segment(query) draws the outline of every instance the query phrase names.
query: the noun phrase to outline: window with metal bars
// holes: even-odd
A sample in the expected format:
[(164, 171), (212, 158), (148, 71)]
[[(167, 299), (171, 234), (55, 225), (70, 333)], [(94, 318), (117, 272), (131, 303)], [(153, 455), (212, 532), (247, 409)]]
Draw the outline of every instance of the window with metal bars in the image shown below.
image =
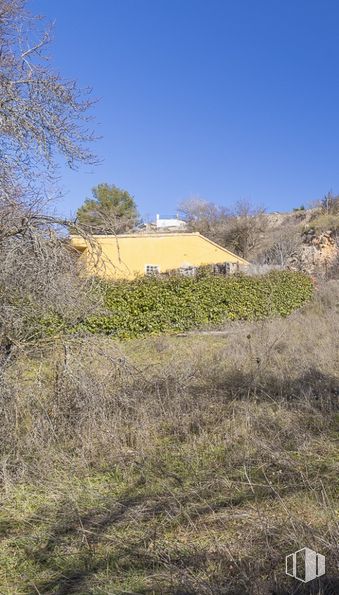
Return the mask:
[(147, 264), (145, 266), (145, 271), (146, 275), (156, 275), (160, 273), (160, 267), (159, 265)]

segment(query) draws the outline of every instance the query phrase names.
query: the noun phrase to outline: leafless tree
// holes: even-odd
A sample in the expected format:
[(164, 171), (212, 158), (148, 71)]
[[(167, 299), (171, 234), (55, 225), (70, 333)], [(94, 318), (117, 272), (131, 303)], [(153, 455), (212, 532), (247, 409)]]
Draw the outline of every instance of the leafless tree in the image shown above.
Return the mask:
[(87, 147), (88, 142), (94, 136), (88, 129), (88, 108), (92, 105), (89, 97), (78, 89), (75, 81), (64, 81), (51, 67), (46, 51), (51, 39), (51, 28), (46, 26), (41, 18), (31, 16), (25, 9), (26, 2), (22, 0), (0, 0), (0, 156), (1, 198), (11, 198), (20, 190), (21, 196), (25, 191), (31, 196), (39, 189), (47, 174), (51, 176), (55, 167), (55, 152), (61, 153), (72, 168), (84, 161), (92, 163), (96, 160)]
[(179, 211), (191, 230), (198, 231), (204, 235), (217, 237), (217, 234), (221, 219), (226, 215), (226, 210), (219, 206), (211, 202), (198, 198), (191, 198), (182, 202), (179, 206)]
[(263, 208), (253, 206), (247, 201), (238, 201), (233, 208), (230, 215), (225, 222), (222, 231), (222, 238), (223, 244), (238, 253), (244, 258), (251, 258), (251, 257), (262, 241), (263, 235), (267, 226)]
[(78, 273), (79, 264), (65, 243), (65, 231), (72, 223), (49, 215), (43, 209), (46, 202), (46, 187), (56, 178), (56, 154), (61, 154), (72, 168), (81, 162), (94, 163), (96, 158), (87, 148), (94, 135), (88, 130), (88, 116), (91, 100), (87, 94), (80, 91), (74, 81), (65, 81), (52, 69), (46, 51), (51, 38), (51, 30), (42, 19), (28, 14), (25, 0), (0, 0), (0, 255), (1, 260), (0, 279), (0, 349), (9, 352), (13, 346), (37, 337), (43, 320), (48, 328), (48, 317), (62, 317), (70, 322), (81, 319), (88, 280)]
[(337, 195), (333, 195), (333, 193), (329, 192), (328, 192), (321, 201), (320, 205), (321, 207), (322, 212), (326, 214), (327, 215), (335, 215), (339, 214), (339, 196)]
[(294, 227), (288, 227), (279, 231), (278, 235), (276, 236), (272, 245), (266, 250), (263, 258), (265, 263), (270, 264), (279, 265), (283, 267), (287, 264), (290, 258), (297, 253), (302, 241), (300, 231)]
[(266, 227), (266, 222), (263, 208), (254, 207), (248, 201), (239, 201), (232, 208), (228, 209), (210, 202), (199, 199), (192, 199), (182, 202), (179, 209), (191, 229), (198, 231), (211, 239), (232, 250), (245, 258), (249, 258), (255, 249), (259, 246)]

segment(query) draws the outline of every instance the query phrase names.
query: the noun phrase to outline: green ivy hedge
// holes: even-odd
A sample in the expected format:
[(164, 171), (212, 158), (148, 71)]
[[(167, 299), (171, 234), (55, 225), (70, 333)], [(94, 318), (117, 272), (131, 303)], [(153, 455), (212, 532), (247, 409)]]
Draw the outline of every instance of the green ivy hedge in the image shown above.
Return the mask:
[(219, 324), (227, 320), (250, 320), (266, 318), (274, 315), (286, 316), (309, 300), (312, 296), (313, 286), (311, 278), (301, 273), (288, 271), (275, 271), (262, 276), (252, 276), (236, 275), (227, 277), (202, 274), (195, 277), (172, 276), (168, 277), (143, 277), (131, 282), (123, 281), (105, 284), (105, 296), (107, 315), (91, 316), (80, 327), (94, 333), (103, 333), (123, 338), (139, 336), (145, 334), (154, 334), (184, 331), (205, 326)]

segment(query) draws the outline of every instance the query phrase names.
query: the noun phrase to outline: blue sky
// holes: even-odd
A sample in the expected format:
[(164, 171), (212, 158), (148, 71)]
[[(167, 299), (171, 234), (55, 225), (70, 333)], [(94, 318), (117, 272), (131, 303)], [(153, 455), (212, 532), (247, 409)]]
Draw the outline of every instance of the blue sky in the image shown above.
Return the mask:
[(80, 85), (93, 87), (95, 96), (101, 99), (95, 107), (96, 131), (103, 138), (96, 143), (96, 151), (103, 163), (95, 168), (81, 168), (76, 173), (61, 167), (61, 183), (64, 195), (58, 208), (67, 215), (76, 210), (95, 184), (102, 182), (114, 183), (132, 193), (142, 214), (147, 217), (159, 212), (163, 216), (172, 216), (181, 200), (196, 196), (228, 206), (242, 198), (272, 210), (286, 210), (320, 197), (330, 190), (339, 191), (339, 3), (335, 0), (99, 0), (30, 0), (31, 10), (55, 21), (55, 39), (52, 50), (54, 66), (66, 77), (77, 79)]

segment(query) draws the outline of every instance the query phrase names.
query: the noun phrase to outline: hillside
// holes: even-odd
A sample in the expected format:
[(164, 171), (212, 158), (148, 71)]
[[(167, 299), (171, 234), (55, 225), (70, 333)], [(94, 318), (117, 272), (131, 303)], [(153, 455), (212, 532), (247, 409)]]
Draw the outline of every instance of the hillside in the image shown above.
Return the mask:
[(245, 201), (238, 202), (230, 209), (199, 199), (193, 199), (182, 203), (181, 211), (190, 230), (199, 232), (254, 264), (286, 267), (327, 278), (337, 275), (339, 252), (338, 248), (339, 242), (339, 197), (329, 194), (313, 207), (308, 209), (301, 207), (290, 212), (268, 212)]
[(336, 275), (339, 261), (339, 213), (326, 215), (320, 207), (301, 209), (285, 213), (273, 213), (263, 214), (264, 222), (263, 229), (260, 234), (260, 239), (251, 257), (254, 262), (280, 264), (293, 270), (297, 270), (325, 277)]

